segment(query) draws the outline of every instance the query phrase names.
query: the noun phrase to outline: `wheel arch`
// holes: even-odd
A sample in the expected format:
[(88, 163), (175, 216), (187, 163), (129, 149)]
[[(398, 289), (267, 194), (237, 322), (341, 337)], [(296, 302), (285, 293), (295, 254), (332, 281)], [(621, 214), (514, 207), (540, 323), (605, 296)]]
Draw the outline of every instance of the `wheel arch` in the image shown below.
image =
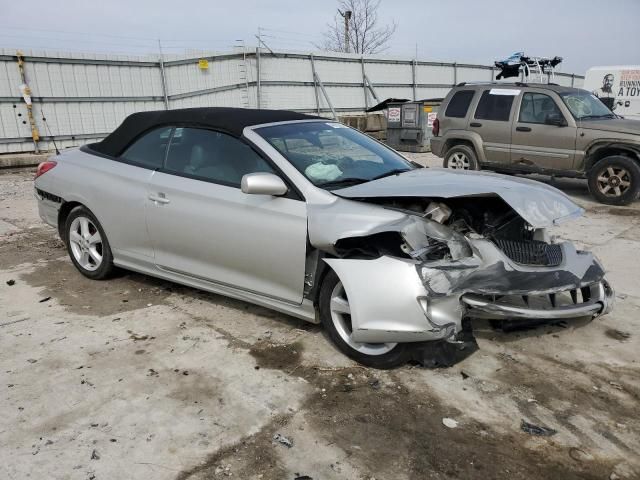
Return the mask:
[(475, 132), (457, 131), (449, 134), (449, 135), (445, 141), (443, 149), (445, 159), (449, 150), (455, 146), (460, 145), (464, 145), (470, 147), (474, 152), (479, 163), (486, 161), (482, 147), (482, 138)]
[(61, 239), (65, 240), (64, 232), (64, 228), (67, 219), (72, 210), (80, 205), (86, 208), (89, 208), (80, 202), (76, 201), (65, 201), (61, 206), (58, 215), (58, 219), (57, 223), (58, 227), (58, 232)]
[(621, 155), (633, 159), (640, 167), (640, 146), (635, 147), (627, 144), (614, 142), (600, 142), (590, 145), (586, 151), (585, 172), (589, 172), (599, 161), (610, 156)]

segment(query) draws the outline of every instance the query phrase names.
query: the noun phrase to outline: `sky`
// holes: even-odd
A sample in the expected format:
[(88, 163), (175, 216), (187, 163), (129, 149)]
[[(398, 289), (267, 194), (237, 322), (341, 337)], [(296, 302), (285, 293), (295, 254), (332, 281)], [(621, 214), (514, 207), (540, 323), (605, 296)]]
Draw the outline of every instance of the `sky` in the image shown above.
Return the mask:
[[(309, 52), (316, 50), (328, 23), (333, 22), (337, 6), (336, 0), (106, 0), (30, 0), (26, 3), (13, 0), (0, 0), (0, 47), (55, 51), (109, 52), (136, 54), (157, 53), (159, 38), (164, 53), (182, 53), (185, 49), (228, 51), (241, 40), (248, 46), (256, 46), (256, 35), (260, 29), (264, 42), (272, 48)], [(378, 19), (382, 23), (396, 22), (397, 30), (384, 55), (411, 58), (422, 60), (488, 64), (522, 50), (529, 56), (565, 57), (560, 71), (582, 74), (591, 66), (601, 65), (640, 64), (640, 0), (381, 0)]]

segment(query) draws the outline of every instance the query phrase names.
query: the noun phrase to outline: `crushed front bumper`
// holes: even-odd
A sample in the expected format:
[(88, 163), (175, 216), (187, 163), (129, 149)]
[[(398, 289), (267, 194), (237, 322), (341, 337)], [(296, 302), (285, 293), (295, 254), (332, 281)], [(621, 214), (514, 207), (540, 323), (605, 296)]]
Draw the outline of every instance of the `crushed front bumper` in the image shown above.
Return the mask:
[(472, 318), (497, 319), (508, 319), (512, 320), (525, 319), (552, 320), (567, 319), (601, 315), (611, 311), (614, 299), (614, 292), (605, 279), (598, 283), (577, 289), (571, 289), (567, 292), (560, 292), (537, 296), (533, 298), (526, 296), (486, 296), (474, 294), (465, 294), (461, 296), (461, 300), (466, 307), (466, 315)]

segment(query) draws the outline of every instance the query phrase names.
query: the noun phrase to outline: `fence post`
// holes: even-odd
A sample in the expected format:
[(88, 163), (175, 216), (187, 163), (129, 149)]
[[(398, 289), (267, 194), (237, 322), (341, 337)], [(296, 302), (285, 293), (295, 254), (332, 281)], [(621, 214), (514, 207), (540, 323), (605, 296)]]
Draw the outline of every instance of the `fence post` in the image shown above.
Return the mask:
[(164, 73), (164, 60), (162, 57), (162, 47), (160, 44), (160, 40), (158, 40), (158, 47), (160, 50), (160, 78), (162, 81), (162, 97), (164, 100), (164, 109), (169, 111), (169, 98), (167, 95), (167, 78)]
[(457, 85), (457, 62), (454, 62), (453, 65), (453, 82), (454, 86)]
[(412, 68), (412, 83), (413, 101), (417, 100), (416, 85), (416, 75), (417, 59), (414, 59), (411, 64)]
[(260, 45), (258, 45), (256, 49), (256, 70), (257, 80), (256, 84), (257, 90), (256, 95), (257, 105), (257, 109), (261, 109), (261, 74), (260, 69), (261, 71), (260, 58)]
[(316, 110), (319, 117), (320, 115), (320, 103), (318, 89), (318, 85), (315, 67), (313, 54), (311, 52), (310, 56), (310, 60), (312, 71), (313, 80), (314, 86), (314, 90), (316, 106)]
[(361, 56), (361, 66), (362, 76), (363, 90), (365, 106), (364, 111), (368, 110), (369, 106), (368, 105), (368, 98), (367, 91), (366, 76), (365, 71), (364, 56)]

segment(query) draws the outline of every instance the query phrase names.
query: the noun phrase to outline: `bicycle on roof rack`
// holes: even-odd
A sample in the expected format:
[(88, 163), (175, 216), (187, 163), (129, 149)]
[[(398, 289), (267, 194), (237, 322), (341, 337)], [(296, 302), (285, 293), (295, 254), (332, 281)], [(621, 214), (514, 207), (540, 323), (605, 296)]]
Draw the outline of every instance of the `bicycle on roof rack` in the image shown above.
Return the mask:
[(521, 81), (525, 83), (555, 83), (555, 67), (563, 61), (562, 57), (556, 56), (551, 58), (545, 57), (533, 57), (527, 56), (522, 52), (517, 52), (503, 60), (496, 61), (495, 66), (501, 70), (496, 76), (496, 80), (500, 80), (504, 78), (514, 78), (521, 77)]

